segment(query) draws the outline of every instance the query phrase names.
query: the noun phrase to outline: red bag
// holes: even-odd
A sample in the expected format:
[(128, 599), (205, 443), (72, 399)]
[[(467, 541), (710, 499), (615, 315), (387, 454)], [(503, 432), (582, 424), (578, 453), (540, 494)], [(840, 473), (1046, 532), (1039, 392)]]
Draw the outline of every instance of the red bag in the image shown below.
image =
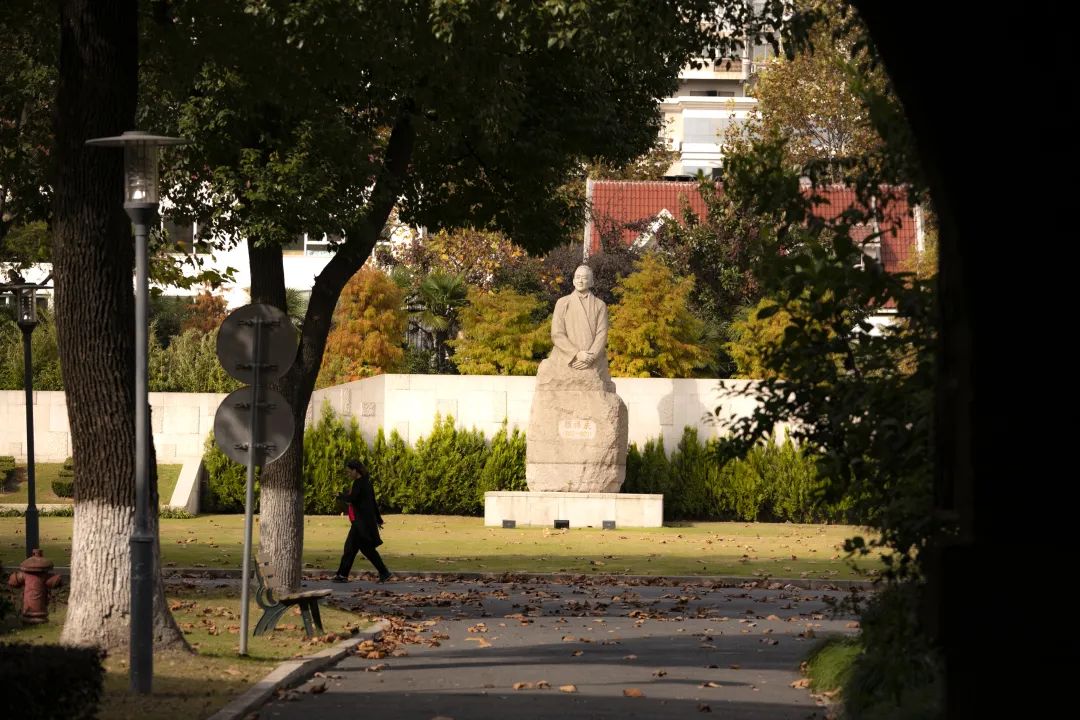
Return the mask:
[(349, 521), (353, 523), (356, 519), (356, 515), (354, 507), (350, 502), (347, 507)]

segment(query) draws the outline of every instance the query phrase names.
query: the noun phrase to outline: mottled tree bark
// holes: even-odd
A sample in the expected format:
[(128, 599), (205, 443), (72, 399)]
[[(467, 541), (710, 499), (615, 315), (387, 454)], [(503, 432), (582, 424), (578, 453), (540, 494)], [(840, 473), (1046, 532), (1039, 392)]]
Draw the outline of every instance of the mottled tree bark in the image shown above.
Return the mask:
[[(88, 148), (84, 141), (133, 129), (137, 90), (137, 0), (65, 0), (60, 3), (61, 51), (55, 124), (54, 231), (53, 248), (56, 318), (76, 477), (69, 608), (61, 640), (69, 644), (121, 647), (129, 643), (131, 553), (128, 540), (134, 528), (135, 482), (134, 332), (133, 247), (131, 224), (123, 208), (123, 154), (117, 149)], [(158, 571), (154, 602), (154, 643), (187, 647), (165, 603), (163, 584)], [(153, 532), (157, 538), (157, 489), (154, 452), (151, 444), (151, 498), (153, 505)], [(159, 548), (155, 540), (155, 568), (160, 568)]]
[[(290, 403), (296, 428), (291, 446), (279, 459), (264, 468), (260, 480), (260, 546), (274, 560), (281, 581), (291, 589), (299, 588), (301, 580), (301, 558), (303, 546), (303, 434), (306, 411), (321, 364), (333, 313), (342, 289), (368, 258), (393, 208), (405, 177), (415, 138), (410, 107), (406, 104), (391, 134), (382, 171), (378, 177), (363, 221), (345, 229), (346, 241), (316, 279), (302, 327), (296, 358), (288, 373), (273, 385)], [(280, 247), (256, 247), (256, 242), (248, 242), (252, 273), (252, 301), (271, 304), (285, 311), (285, 290)]]

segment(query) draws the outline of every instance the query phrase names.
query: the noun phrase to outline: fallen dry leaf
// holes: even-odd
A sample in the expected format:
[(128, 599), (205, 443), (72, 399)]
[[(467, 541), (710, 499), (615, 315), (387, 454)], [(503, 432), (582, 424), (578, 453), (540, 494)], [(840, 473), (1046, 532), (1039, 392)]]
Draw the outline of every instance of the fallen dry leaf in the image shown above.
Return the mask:
[(790, 687), (799, 689), (804, 688), (808, 688), (810, 684), (810, 680), (807, 678), (801, 678), (797, 680), (790, 683)]
[(571, 653), (572, 656), (579, 656), (583, 654), (583, 650), (576, 650)]
[(631, 654), (624, 656), (623, 660), (632, 661), (637, 660), (637, 655), (633, 654)]
[(665, 670), (657, 670), (652, 673), (652, 676), (657, 677), (663, 677), (667, 675), (667, 671)]
[(535, 687), (533, 682), (517, 682), (512, 685), (513, 690), (533, 689)]
[(389, 669), (389, 665), (385, 663), (381, 663), (376, 665), (370, 666), (365, 668), (365, 672), (380, 672), (386, 669)]
[(708, 681), (703, 683), (698, 687), (707, 688), (716, 688), (723, 687), (719, 683), (712, 681)]
[(477, 648), (483, 648), (490, 647), (493, 645), (484, 638), (480, 637), (475, 638), (467, 638), (464, 640), (477, 643)]
[(319, 694), (325, 692), (327, 688), (326, 680), (319, 680), (319, 681), (311, 683), (307, 691), (312, 694)]
[(625, 688), (622, 694), (627, 697), (631, 697), (642, 698), (646, 697), (644, 693), (640, 689), (636, 688)]
[(566, 693), (576, 693), (577, 689), (575, 685), (571, 684), (563, 685), (559, 686), (559, 691)]
[(696, 709), (700, 712), (711, 712), (711, 707), (707, 704), (699, 703)]

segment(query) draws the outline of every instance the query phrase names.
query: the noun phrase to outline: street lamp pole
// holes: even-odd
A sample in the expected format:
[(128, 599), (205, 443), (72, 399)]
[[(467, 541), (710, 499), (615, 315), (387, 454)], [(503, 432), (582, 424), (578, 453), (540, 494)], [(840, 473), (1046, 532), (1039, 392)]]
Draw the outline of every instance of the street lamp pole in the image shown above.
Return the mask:
[(185, 143), (182, 139), (152, 135), (139, 131), (127, 131), (120, 136), (87, 140), (88, 145), (123, 147), (125, 152), (125, 210), (132, 222), (135, 236), (135, 300), (135, 422), (136, 426), (135, 489), (135, 526), (130, 539), (132, 561), (131, 572), (130, 674), (131, 689), (136, 693), (149, 694), (152, 689), (153, 661), (153, 606), (154, 572), (152, 513), (149, 483), (149, 453), (150, 431), (148, 391), (148, 233), (158, 217), (158, 159), (160, 146)]
[(30, 558), (33, 550), (39, 548), (39, 529), (38, 512), (36, 504), (36, 485), (34, 435), (32, 346), (32, 334), (38, 323), (36, 297), (37, 285), (24, 285), (17, 290), (17, 322), (23, 335), (24, 375), (28, 497), (25, 518), (26, 542), (26, 556)]

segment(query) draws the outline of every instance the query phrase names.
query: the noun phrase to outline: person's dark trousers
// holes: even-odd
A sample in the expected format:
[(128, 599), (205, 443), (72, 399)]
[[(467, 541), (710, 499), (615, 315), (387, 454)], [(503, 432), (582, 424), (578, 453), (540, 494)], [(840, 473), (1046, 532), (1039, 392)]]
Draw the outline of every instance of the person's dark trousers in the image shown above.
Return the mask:
[(374, 566), (381, 576), (389, 575), (389, 571), (375, 547), (363, 542), (359, 531), (360, 527), (357, 523), (352, 523), (347, 537), (337, 575), (341, 577), (348, 577), (357, 553), (361, 552)]

